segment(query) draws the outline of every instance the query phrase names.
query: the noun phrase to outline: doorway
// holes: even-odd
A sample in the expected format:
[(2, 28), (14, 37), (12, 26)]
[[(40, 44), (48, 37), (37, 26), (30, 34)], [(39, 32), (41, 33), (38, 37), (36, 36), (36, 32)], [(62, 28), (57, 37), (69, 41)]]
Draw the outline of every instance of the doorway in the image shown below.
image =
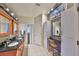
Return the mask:
[(32, 24), (27, 24), (26, 27), (26, 38), (27, 44), (32, 44)]

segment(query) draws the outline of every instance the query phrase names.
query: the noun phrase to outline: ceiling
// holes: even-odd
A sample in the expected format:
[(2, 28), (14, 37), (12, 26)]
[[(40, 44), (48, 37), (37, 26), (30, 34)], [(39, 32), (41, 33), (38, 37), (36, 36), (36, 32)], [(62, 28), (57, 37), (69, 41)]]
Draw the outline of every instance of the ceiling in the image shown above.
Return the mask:
[(36, 3), (6, 3), (7, 6), (12, 9), (14, 13), (16, 13), (19, 18), (20, 16), (23, 17), (21, 16), (28, 17), (34, 17), (38, 15), (43, 13), (47, 13), (48, 11), (49, 10), (54, 7), (55, 3), (40, 3), (40, 6), (37, 6)]

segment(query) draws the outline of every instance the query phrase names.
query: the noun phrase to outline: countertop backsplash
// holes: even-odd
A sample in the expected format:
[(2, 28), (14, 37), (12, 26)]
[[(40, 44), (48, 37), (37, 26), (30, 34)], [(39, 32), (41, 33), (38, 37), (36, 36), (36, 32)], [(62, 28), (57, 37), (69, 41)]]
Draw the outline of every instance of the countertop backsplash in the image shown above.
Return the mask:
[(7, 35), (9, 36), (1, 37), (0, 38), (0, 43), (1, 43), (8, 40), (9, 39), (13, 38), (14, 37), (16, 36), (12, 35)]

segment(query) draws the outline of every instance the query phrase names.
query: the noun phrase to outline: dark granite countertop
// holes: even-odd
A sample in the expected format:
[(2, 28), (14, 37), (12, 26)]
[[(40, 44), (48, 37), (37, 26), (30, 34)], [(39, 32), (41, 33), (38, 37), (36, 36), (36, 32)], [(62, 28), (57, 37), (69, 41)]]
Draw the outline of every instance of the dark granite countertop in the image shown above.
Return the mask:
[[(61, 36), (57, 36), (53, 35), (52, 37), (51, 35), (51, 40), (61, 41)], [(50, 39), (50, 38), (49, 37), (49, 39)]]
[(11, 47), (6, 46), (5, 48), (5, 46), (1, 47), (0, 48), (0, 52), (3, 52), (10, 51), (18, 49), (21, 44), (22, 44), (23, 40), (23, 39), (20, 40), (15, 40), (15, 43), (17, 41), (19, 44), (16, 45)]

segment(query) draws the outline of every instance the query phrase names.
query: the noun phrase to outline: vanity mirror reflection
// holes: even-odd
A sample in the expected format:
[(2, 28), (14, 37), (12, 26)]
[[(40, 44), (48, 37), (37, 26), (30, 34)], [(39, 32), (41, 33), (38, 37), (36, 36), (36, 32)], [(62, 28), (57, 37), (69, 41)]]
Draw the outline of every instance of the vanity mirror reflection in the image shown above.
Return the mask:
[(52, 25), (53, 33), (52, 32), (53, 36), (61, 36), (61, 21), (59, 16), (58, 18), (57, 18), (52, 21)]
[(14, 35), (18, 35), (18, 31), (17, 22), (13, 22), (13, 33)]
[(17, 30), (17, 25), (14, 21), (14, 25), (13, 23), (14, 27), (14, 34)]
[(0, 34), (9, 33), (9, 20), (5, 17), (1, 15), (0, 16)]

